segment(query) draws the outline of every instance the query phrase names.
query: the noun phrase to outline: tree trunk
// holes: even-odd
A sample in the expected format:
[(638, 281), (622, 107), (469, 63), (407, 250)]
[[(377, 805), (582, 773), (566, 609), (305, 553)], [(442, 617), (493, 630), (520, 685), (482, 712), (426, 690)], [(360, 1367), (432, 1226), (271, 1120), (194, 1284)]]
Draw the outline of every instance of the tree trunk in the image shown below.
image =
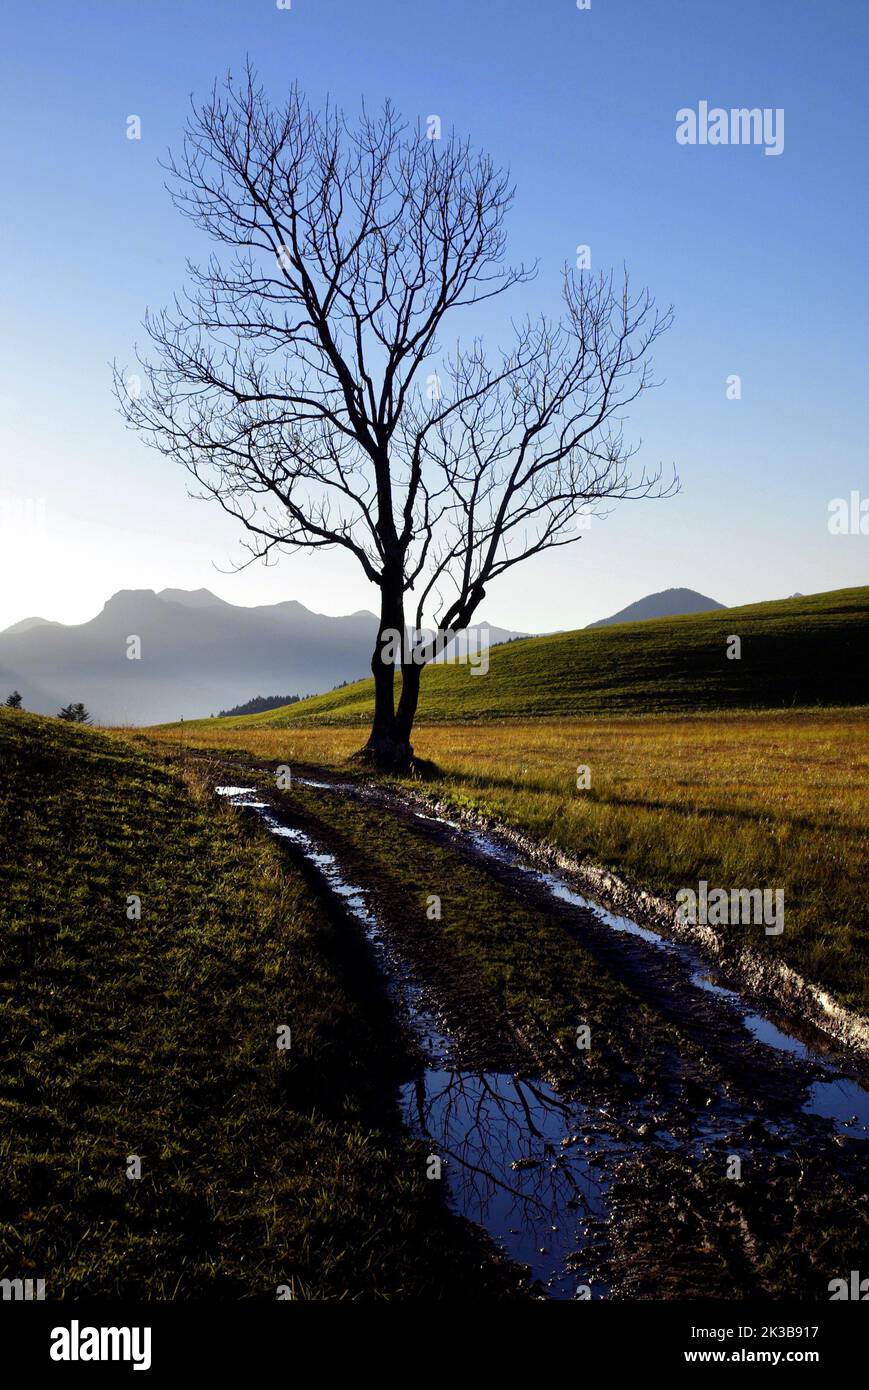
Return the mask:
[(410, 744), (410, 737), (418, 705), (421, 677), (423, 665), (413, 662), (402, 665), (402, 688), (396, 718), (396, 733), (398, 742), (408, 747), (412, 757), (412, 748)]
[(394, 691), (396, 668), (395, 662), (396, 638), (402, 651), (405, 635), (402, 585), (400, 579), (389, 580), (384, 574), (381, 592), (381, 612), (379, 629), (371, 664), (374, 681), (375, 708), (371, 731), (367, 742), (360, 754), (361, 760), (385, 771), (402, 772), (411, 765), (413, 758), (410, 736), (416, 705), (414, 698), (413, 709), (408, 719), (404, 686), (397, 716)]

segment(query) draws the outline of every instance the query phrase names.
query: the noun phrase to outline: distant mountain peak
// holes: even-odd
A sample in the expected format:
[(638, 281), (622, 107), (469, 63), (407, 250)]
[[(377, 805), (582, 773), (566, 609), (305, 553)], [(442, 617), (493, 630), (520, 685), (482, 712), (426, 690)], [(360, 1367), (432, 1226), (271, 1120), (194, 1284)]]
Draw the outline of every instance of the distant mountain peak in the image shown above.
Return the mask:
[(125, 607), (133, 604), (157, 600), (157, 595), (153, 589), (123, 589), (114, 593), (105, 601), (102, 612), (112, 608)]
[(226, 601), (220, 598), (204, 587), (193, 590), (187, 590), (167, 587), (158, 592), (156, 596), (163, 601), (174, 602), (192, 608), (218, 607), (227, 606)]
[(11, 625), (2, 631), (2, 635), (10, 635), (23, 633), (37, 627), (50, 626), (57, 626), (59, 625), (51, 620), (47, 620), (38, 616), (32, 616), (23, 619)]
[(611, 616), (590, 624), (589, 628), (648, 620), (656, 618), (679, 616), (724, 609), (725, 605), (689, 588), (669, 588), (646, 596)]
[(144, 595), (152, 597), (157, 597), (156, 592), (151, 588), (142, 587), (140, 588), (122, 588), (111, 595), (105, 602), (109, 603), (132, 596), (140, 596)]

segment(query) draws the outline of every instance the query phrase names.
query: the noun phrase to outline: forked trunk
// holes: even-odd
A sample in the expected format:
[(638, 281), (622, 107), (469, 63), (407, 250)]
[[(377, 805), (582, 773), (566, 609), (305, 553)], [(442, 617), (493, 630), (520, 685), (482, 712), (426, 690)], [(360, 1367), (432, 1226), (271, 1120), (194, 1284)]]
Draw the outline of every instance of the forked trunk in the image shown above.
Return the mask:
[(416, 694), (411, 705), (409, 690), (414, 687), (413, 676), (408, 687), (407, 666), (403, 666), (403, 689), (397, 713), (395, 703), (396, 656), (403, 651), (405, 636), (403, 603), (400, 587), (384, 585), (382, 591), (380, 624), (371, 664), (374, 683), (374, 715), (368, 741), (358, 756), (364, 762), (384, 771), (399, 773), (409, 770), (413, 761), (413, 750), (410, 739), (418, 695), (419, 671), (415, 670)]
[(421, 677), (423, 665), (412, 661), (402, 664), (402, 688), (396, 718), (396, 732), (398, 741), (410, 747), (410, 737), (418, 705)]

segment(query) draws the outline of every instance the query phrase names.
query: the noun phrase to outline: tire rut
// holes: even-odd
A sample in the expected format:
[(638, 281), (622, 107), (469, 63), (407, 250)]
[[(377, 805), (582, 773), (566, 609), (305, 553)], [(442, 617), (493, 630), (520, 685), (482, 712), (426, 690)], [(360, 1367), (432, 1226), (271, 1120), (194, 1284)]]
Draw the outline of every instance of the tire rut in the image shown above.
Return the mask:
[[(533, 1159), (549, 1195), (565, 1173), (564, 1154), (575, 1143), (597, 1146), (583, 1165), (584, 1197), (560, 1197), (558, 1211), (585, 1208), (587, 1220), (577, 1251), (559, 1250), (561, 1273), (546, 1280), (550, 1293), (567, 1298), (578, 1276), (595, 1297), (778, 1296), (777, 1273), (764, 1272), (771, 1246), (786, 1245), (796, 1229), (808, 1247), (812, 1237), (802, 1231), (801, 1212), (859, 1205), (865, 1186), (865, 1145), (832, 1134), (828, 1123), (802, 1109), (808, 1085), (826, 1073), (821, 1062), (778, 1052), (748, 1035), (732, 1003), (689, 982), (682, 957), (615, 930), (592, 910), (553, 897), (544, 874), (484, 851), (467, 829), (423, 814), (399, 793), (371, 783), (347, 782), (317, 769), (294, 769), (308, 800), (291, 808), (275, 793), (272, 769), (208, 758), (216, 773), (270, 781), (267, 804), (328, 851), (355, 881), (363, 884), (388, 952), (415, 981), (417, 1010), (436, 1021), (429, 1034), (449, 1033), (448, 1055), (424, 1055), (441, 1044), (422, 1041), (424, 1076), (443, 1080), (449, 1115), (466, 1116), (469, 1133), (491, 1126), (492, 1078), (511, 1074), (517, 1101), (502, 1088), (495, 1097), (497, 1143), (504, 1146), (495, 1166), (486, 1150), (481, 1165), (463, 1152), (456, 1161), (462, 1180), (486, 1170), (495, 1196), (516, 1198), (513, 1153), (533, 1130), (544, 1157)], [(401, 916), (361, 848), (329, 824), (329, 797), (380, 808), (402, 827), (402, 833), (446, 850), (487, 881), (543, 914), (665, 1023), (672, 1041), (653, 1058), (654, 1082), (644, 1086), (615, 1059), (607, 1074), (591, 1076), (540, 1016), (511, 1017), (436, 928), (416, 914)], [(406, 1116), (412, 1124), (443, 1099), (418, 1077), (408, 1084)], [(754, 1185), (721, 1182), (725, 1162), (736, 1160), (757, 1176)], [(582, 1132), (572, 1136), (564, 1104), (582, 1106)], [(528, 1264), (539, 1275), (545, 1249), (533, 1248)], [(529, 1128), (530, 1107), (540, 1105), (542, 1118)], [(591, 1197), (589, 1183), (598, 1178), (603, 1200)], [(859, 1219), (869, 1225), (864, 1197)]]

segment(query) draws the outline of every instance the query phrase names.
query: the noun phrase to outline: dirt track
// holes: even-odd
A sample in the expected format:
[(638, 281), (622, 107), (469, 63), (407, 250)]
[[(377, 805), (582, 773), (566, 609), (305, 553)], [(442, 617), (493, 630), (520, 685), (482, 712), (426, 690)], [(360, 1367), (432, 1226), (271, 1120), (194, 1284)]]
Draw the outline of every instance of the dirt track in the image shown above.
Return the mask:
[[(869, 1099), (846, 1055), (833, 1056), (815, 1033), (797, 1038), (798, 1020), (767, 1017), (689, 950), (595, 909), (566, 877), (543, 874), (509, 845), (429, 813), (396, 790), (296, 767), (290, 792), (276, 793), (273, 770), (209, 758), (212, 782), (246, 789), (232, 797), (244, 814), (261, 816), (317, 886), (328, 912), (365, 931), (411, 1039), (401, 1102), (404, 1119), (443, 1159), (451, 1203), (462, 1214), (484, 1226), (507, 1255), (525, 1265), (550, 1296), (669, 1297), (793, 1297), (826, 1299), (828, 1281), (867, 1261)], [(354, 811), (383, 818), (402, 838), (409, 872), (418, 851), (434, 849), (471, 872), (479, 886), (479, 912), (489, 911), (492, 891), (534, 913), (588, 955), (665, 1031), (666, 1043), (646, 1047), (630, 1008), (623, 1015), (623, 1035), (589, 1067), (537, 1010), (511, 1011), (445, 933), (422, 913), (411, 914), (362, 835), (353, 835)]]

